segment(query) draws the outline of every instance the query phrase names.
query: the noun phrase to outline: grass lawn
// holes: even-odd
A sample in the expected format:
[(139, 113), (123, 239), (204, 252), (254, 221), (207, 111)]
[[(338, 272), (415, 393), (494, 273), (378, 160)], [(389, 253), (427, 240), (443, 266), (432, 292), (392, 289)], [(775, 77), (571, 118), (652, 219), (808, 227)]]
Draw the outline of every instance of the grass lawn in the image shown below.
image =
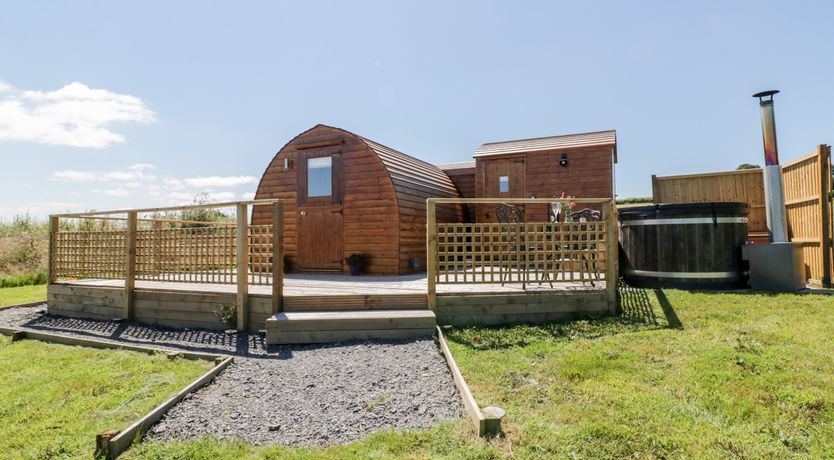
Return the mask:
[(468, 329), (451, 332), (452, 349), (479, 403), (507, 408), (506, 441), (518, 458), (564, 457), (597, 458), (623, 457), (770, 458), (834, 457), (834, 296), (695, 293), (680, 291), (623, 291), (625, 314), (636, 321), (631, 326), (620, 321), (577, 322), (571, 325), (541, 328), (521, 327), (499, 330)]
[(178, 359), (172, 361), (163, 355), (153, 356), (127, 351), (102, 350), (45, 343), (32, 340), (25, 340), (12, 343), (8, 337), (0, 335), (0, 458), (92, 458), (96, 434), (107, 429), (123, 429), (211, 367), (209, 362)]
[(34, 285), (6, 288), (0, 288), (0, 309), (10, 306), (40, 301), (46, 301), (47, 296), (46, 291), (46, 284)]
[(442, 425), (429, 431), (380, 433), (348, 446), (313, 450), (260, 447), (208, 440), (161, 445), (145, 444), (128, 452), (128, 459), (339, 458), (533, 458), (817, 458), (834, 456), (834, 296), (710, 293), (626, 289), (622, 293), (623, 317), (545, 326), (519, 326), (501, 329), (471, 328), (448, 331), (451, 348), (481, 406), (496, 405), (506, 409), (505, 437), (489, 441), (476, 440), (463, 422)]

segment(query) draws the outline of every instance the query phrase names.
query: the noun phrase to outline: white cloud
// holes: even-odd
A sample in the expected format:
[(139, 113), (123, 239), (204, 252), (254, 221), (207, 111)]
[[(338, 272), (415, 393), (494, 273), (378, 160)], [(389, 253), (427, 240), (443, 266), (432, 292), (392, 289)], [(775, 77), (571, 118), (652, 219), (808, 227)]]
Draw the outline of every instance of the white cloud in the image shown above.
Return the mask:
[(55, 91), (19, 91), (7, 84), (0, 82), (0, 126), (0, 141), (32, 142), (53, 145), (94, 148), (101, 149), (116, 143), (125, 143), (125, 136), (109, 129), (111, 124), (132, 122), (146, 124), (155, 121), (155, 114), (139, 98), (102, 89), (94, 89), (78, 82), (71, 83)]
[[(164, 174), (164, 171), (155, 172), (161, 168), (149, 163), (135, 163), (119, 169), (86, 171), (69, 169), (52, 172), (51, 179), (73, 184), (73, 188), (68, 193), (74, 195), (97, 195), (101, 197), (109, 197), (110, 204), (98, 209), (109, 209), (150, 206), (151, 204), (172, 206), (192, 203), (199, 194), (210, 202), (228, 202), (238, 200), (250, 200), (254, 198), (255, 193), (243, 190), (252, 189), (248, 185), (258, 180), (254, 177), (242, 175), (236, 176), (217, 176), (181, 178)], [(88, 184), (87, 188), (80, 188), (84, 184)]]
[(92, 172), (88, 172), (73, 170), (63, 170), (59, 171), (56, 171), (53, 175), (54, 178), (77, 182), (88, 181), (93, 181), (97, 179), (96, 174)]
[[(233, 201), (235, 198), (235, 194), (231, 192), (207, 192), (203, 194), (209, 202), (218, 202)], [(169, 198), (178, 202), (185, 202), (189, 203), (193, 201), (198, 194), (186, 192), (172, 192), (168, 194)]]
[(130, 192), (128, 190), (121, 188), (115, 188), (113, 189), (94, 189), (93, 192), (96, 193), (110, 196), (119, 197), (125, 197), (130, 195)]
[(185, 184), (181, 180), (174, 178), (170, 177), (166, 177), (163, 181), (163, 185), (167, 188), (173, 190), (181, 190), (185, 188)]
[(10, 219), (17, 215), (23, 215), (28, 214), (40, 218), (44, 218), (50, 214), (68, 212), (77, 212), (94, 208), (89, 207), (85, 209), (81, 203), (54, 201), (47, 201), (35, 203), (31, 202), (12, 206), (0, 206), (0, 221), (6, 219)]
[(116, 171), (112, 171), (105, 173), (101, 176), (101, 180), (106, 181), (140, 181), (138, 180), (147, 181), (152, 181), (157, 178), (153, 175), (146, 174), (138, 171), (131, 171), (127, 172), (126, 171)]
[(134, 171), (152, 170), (159, 169), (156, 165), (148, 163), (135, 163), (137, 164), (130, 165), (127, 169)]
[(77, 182), (88, 182), (92, 181), (107, 182), (135, 182), (139, 181), (150, 182), (157, 180), (154, 175), (144, 173), (140, 171), (122, 171), (118, 170), (110, 171), (88, 171), (66, 170), (61, 170), (53, 173), (53, 178)]
[(202, 177), (188, 178), (184, 179), (185, 184), (192, 187), (234, 187), (253, 183), (257, 182), (257, 178), (252, 176), (210, 176), (208, 177)]

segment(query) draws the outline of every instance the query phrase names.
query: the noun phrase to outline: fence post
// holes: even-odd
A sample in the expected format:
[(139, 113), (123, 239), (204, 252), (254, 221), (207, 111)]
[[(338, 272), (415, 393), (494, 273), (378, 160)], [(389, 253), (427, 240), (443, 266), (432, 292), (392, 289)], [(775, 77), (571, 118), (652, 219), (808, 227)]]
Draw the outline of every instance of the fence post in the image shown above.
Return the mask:
[(616, 314), (617, 308), (617, 285), (619, 276), (618, 269), (618, 229), (617, 208), (613, 199), (608, 204), (603, 207), (603, 217), (606, 227), (606, 255), (606, 272), (605, 276), (606, 284), (608, 310), (610, 314)]
[(136, 263), (136, 246), (137, 220), (137, 212), (131, 210), (128, 214), (126, 237), (126, 256), (124, 302), (125, 308), (125, 318), (129, 321), (134, 320), (134, 298)]
[(431, 199), (427, 199), (427, 292), (427, 305), (430, 310), (436, 312), (437, 308), (436, 291), (437, 250), (436, 213), (436, 203)]
[(283, 201), (278, 201), (273, 203), (272, 218), (273, 233), (272, 248), (272, 265), (273, 269), (272, 290), (272, 315), (283, 311), (283, 282), (284, 278), (283, 249)]
[(57, 239), (57, 234), (59, 230), (59, 217), (54, 216), (50, 216), (49, 221), (49, 235), (48, 258), (48, 284), (53, 284), (57, 279), (55, 267), (55, 254)]
[(248, 232), (248, 208), (246, 204), (238, 204), (236, 211), (237, 222), (236, 229), (237, 250), (236, 255), (236, 266), (237, 296), (236, 300), (237, 314), (237, 329), (240, 331), (245, 331), (247, 327), (248, 313), (248, 277), (249, 255)]
[(659, 195), (658, 197), (659, 192), (658, 185), (657, 176), (653, 174), (651, 177), (652, 187), (652, 202), (655, 203), (659, 203)]
[(824, 145), (819, 145), (817, 151), (821, 177), (820, 203), (821, 215), (821, 240), (822, 264), (821, 283), (824, 288), (831, 288), (831, 228), (830, 201), (831, 182), (830, 146)]

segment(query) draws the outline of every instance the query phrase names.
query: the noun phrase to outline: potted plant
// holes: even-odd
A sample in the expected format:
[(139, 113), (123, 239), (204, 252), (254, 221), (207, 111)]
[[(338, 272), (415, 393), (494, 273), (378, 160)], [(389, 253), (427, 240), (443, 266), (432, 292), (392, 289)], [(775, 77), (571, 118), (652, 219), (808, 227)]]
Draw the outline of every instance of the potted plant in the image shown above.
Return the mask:
[(365, 264), (365, 260), (363, 255), (359, 253), (353, 253), (352, 255), (345, 259), (346, 262), (349, 267), (350, 273), (353, 276), (359, 276)]

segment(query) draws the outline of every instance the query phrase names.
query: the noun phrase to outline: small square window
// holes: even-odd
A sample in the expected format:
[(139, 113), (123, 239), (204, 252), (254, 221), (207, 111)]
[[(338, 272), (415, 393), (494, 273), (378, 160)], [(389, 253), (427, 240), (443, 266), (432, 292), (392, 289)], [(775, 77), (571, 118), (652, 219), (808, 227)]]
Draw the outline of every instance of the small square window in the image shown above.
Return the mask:
[(499, 192), (502, 193), (508, 193), (509, 191), (509, 177), (507, 176), (500, 176), (499, 179)]
[(332, 192), (332, 164), (331, 157), (327, 157), (311, 158), (307, 160), (307, 185), (308, 189), (307, 194), (308, 197), (321, 197), (330, 196)]

